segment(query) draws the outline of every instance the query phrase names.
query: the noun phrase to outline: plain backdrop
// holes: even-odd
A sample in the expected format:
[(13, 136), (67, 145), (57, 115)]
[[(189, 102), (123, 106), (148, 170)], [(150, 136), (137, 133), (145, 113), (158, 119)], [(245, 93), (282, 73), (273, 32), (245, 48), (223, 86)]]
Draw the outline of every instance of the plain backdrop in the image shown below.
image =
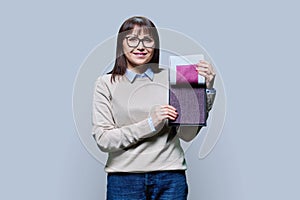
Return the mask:
[[(134, 15), (144, 15), (153, 20), (158, 27), (174, 29), (191, 37), (200, 43), (208, 52), (216, 64), (225, 86), (227, 99), (227, 113), (224, 127), (220, 140), (209, 156), (202, 160), (198, 159), (199, 146), (193, 144), (186, 153), (188, 163), (189, 199), (196, 200), (230, 200), (299, 199), (300, 162), (299, 157), (299, 104), (300, 98), (298, 86), (300, 33), (299, 20), (299, 4), (293, 0), (280, 1), (260, 0), (244, 1), (231, 0), (225, 1), (199, 1), (193, 0), (177, 1), (97, 1), (93, 0), (83, 1), (58, 0), (46, 1), (29, 0), (25, 1), (0, 1), (0, 56), (0, 86), (1, 96), (0, 111), (1, 127), (0, 153), (1, 159), (0, 170), (0, 199), (65, 200), (97, 200), (105, 199), (105, 179), (104, 166), (91, 156), (82, 144), (76, 131), (72, 110), (72, 97), (73, 85), (80, 66), (91, 50), (100, 43), (117, 33), (119, 27), (125, 19)], [(196, 140), (202, 140), (200, 135)]]

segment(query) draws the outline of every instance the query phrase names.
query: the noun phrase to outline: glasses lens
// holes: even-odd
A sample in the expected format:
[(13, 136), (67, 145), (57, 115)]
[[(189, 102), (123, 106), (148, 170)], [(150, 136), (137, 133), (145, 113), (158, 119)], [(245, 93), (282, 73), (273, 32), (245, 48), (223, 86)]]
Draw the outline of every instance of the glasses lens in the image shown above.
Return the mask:
[(150, 37), (144, 37), (144, 39), (142, 40), (145, 47), (153, 47), (154, 45), (154, 39)]
[(128, 46), (132, 47), (136, 47), (137, 46), (139, 42), (139, 38), (132, 36), (133, 37), (130, 36), (126, 38), (128, 39), (127, 40)]

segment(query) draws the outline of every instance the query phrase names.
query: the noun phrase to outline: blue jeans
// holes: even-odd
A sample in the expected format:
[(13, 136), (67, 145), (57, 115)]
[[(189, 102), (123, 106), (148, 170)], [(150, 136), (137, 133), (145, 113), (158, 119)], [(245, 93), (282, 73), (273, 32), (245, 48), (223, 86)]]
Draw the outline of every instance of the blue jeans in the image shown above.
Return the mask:
[(158, 172), (138, 173), (108, 173), (107, 178), (107, 200), (187, 200), (188, 188), (186, 180), (185, 171), (181, 170), (177, 170), (175, 171), (162, 171)]

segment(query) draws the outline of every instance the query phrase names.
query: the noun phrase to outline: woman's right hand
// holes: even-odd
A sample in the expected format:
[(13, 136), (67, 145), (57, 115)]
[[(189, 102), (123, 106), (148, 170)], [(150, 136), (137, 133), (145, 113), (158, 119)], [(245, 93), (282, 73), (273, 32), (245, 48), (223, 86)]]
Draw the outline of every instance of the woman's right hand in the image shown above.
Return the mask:
[(174, 120), (177, 118), (178, 114), (176, 110), (177, 109), (170, 105), (158, 105), (160, 106), (156, 106), (150, 111), (150, 115), (152, 119), (153, 124), (156, 130), (158, 130), (162, 128), (166, 119)]

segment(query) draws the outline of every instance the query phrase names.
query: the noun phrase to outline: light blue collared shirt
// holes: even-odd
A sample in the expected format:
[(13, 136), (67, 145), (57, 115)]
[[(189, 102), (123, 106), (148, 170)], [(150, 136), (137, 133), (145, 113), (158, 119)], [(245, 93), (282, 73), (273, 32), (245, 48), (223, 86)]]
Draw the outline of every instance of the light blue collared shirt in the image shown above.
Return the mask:
[(138, 74), (132, 71), (133, 70), (126, 69), (125, 75), (127, 78), (131, 83), (137, 78), (142, 78), (147, 77), (152, 81), (153, 81), (154, 73), (150, 67), (148, 67), (146, 71), (144, 73), (140, 74)]

